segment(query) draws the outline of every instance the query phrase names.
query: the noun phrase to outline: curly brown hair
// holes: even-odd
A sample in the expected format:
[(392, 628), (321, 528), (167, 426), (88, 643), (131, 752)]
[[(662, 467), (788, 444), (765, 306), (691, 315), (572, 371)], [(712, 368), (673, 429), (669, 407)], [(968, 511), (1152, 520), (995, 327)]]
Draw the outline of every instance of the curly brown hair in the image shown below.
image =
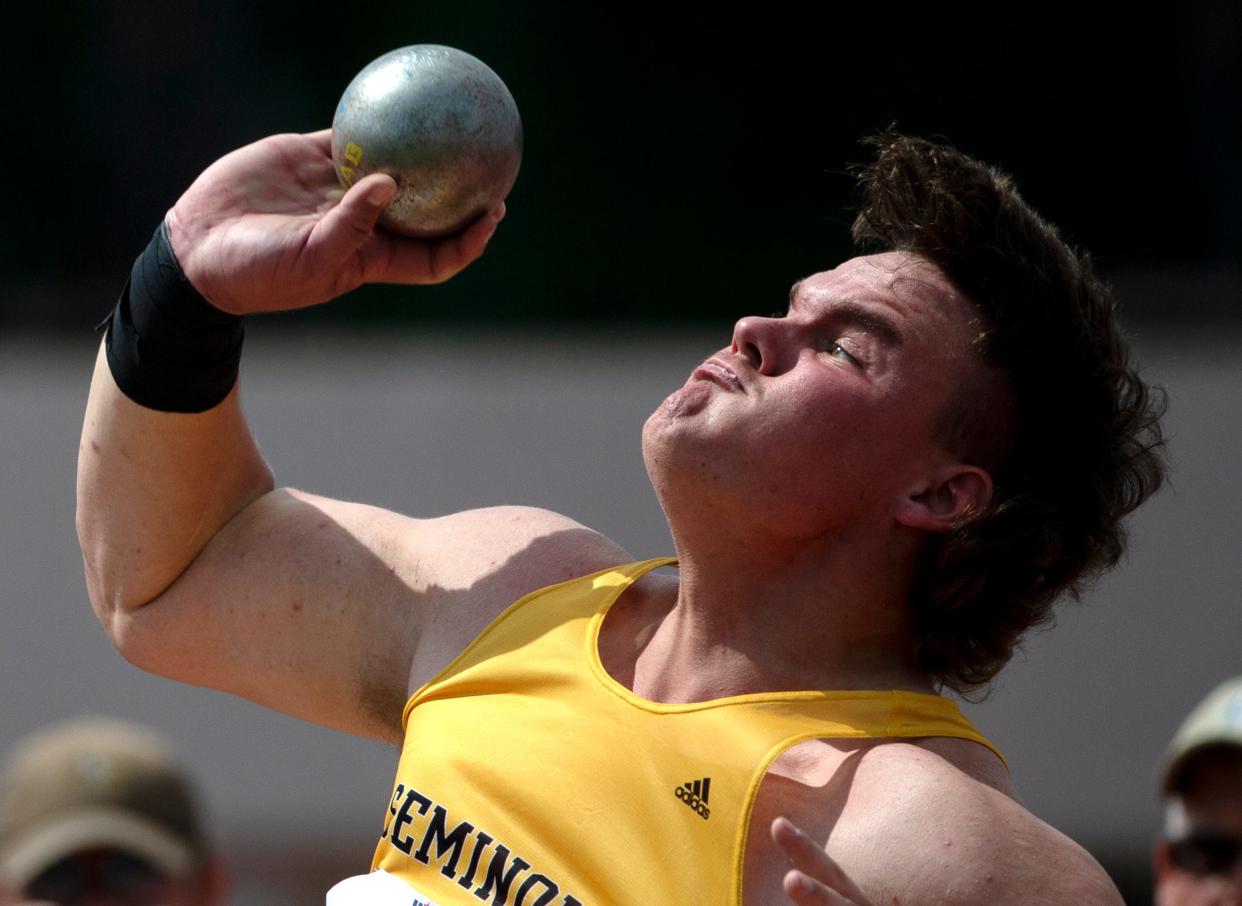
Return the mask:
[(995, 488), (992, 504), (929, 543), (913, 592), (921, 665), (942, 685), (963, 692), (982, 688), (1006, 665), (1025, 630), (1050, 621), (1053, 601), (1064, 592), (1078, 599), (1087, 581), (1118, 562), (1127, 541), (1121, 520), (1160, 487), (1164, 476), (1160, 419), (1166, 402), (1162, 390), (1146, 386), (1132, 366), (1108, 287), (1095, 276), (1089, 255), (1074, 250), (1021, 199), (1008, 176), (950, 147), (890, 132), (869, 140), (877, 149), (874, 161), (858, 170), (864, 201), (852, 228), (855, 241), (865, 248), (911, 252), (933, 262), (982, 315), (974, 353), (994, 379), (989, 387), (963, 388), (940, 418), (942, 443), (991, 471)]

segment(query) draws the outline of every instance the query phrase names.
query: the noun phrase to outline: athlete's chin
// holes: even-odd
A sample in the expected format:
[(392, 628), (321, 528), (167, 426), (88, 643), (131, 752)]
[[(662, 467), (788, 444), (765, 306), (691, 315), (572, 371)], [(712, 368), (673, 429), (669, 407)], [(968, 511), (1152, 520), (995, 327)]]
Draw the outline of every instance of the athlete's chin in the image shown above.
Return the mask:
[(693, 416), (698, 414), (707, 408), (712, 396), (713, 385), (703, 381), (690, 381), (669, 395), (657, 409), (649, 420), (661, 418), (672, 420)]
[(733, 448), (728, 436), (722, 434), (723, 423), (697, 399), (674, 393), (647, 419), (642, 433), (644, 463), (654, 488), (677, 487), (682, 488), (716, 480), (726, 471), (723, 460), (730, 458)]
[(690, 439), (703, 434), (710, 420), (705, 413), (710, 400), (709, 388), (692, 383), (680, 388), (669, 395), (646, 420), (643, 430), (643, 442), (645, 455), (648, 451), (680, 446)]

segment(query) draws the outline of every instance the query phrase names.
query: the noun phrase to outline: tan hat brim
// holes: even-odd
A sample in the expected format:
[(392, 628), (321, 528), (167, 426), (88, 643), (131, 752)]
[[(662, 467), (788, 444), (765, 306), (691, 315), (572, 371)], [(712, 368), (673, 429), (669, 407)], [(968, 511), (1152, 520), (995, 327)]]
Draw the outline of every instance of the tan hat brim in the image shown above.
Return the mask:
[(76, 852), (94, 848), (111, 848), (136, 855), (170, 878), (185, 878), (199, 862), (198, 854), (183, 840), (157, 825), (134, 817), (131, 813), (100, 809), (90, 809), (61, 814), (40, 825), (13, 842), (0, 861), (0, 881), (11, 887), (21, 888), (58, 861)]
[(1162, 795), (1169, 796), (1178, 793), (1184, 786), (1187, 766), (1206, 750), (1221, 747), (1229, 747), (1242, 750), (1242, 733), (1212, 735), (1182, 743), (1170, 756), (1166, 756), (1166, 762), (1160, 774), (1160, 787)]

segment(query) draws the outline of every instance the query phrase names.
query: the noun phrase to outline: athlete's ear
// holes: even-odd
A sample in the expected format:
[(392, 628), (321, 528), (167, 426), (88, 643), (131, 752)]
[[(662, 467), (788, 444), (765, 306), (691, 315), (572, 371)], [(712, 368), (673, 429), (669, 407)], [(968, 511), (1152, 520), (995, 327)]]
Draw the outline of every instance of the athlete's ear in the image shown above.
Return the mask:
[(947, 532), (964, 519), (984, 511), (991, 502), (993, 487), (990, 474), (980, 467), (957, 463), (943, 467), (925, 483), (915, 488), (899, 501), (896, 516), (898, 523), (909, 527), (937, 533)]

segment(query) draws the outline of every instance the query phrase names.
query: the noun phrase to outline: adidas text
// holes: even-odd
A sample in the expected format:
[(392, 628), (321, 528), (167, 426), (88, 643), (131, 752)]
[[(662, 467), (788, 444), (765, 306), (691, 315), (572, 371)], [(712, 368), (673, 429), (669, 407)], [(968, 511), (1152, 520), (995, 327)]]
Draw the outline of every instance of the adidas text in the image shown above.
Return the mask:
[(676, 796), (705, 820), (711, 815), (707, 804), (710, 787), (710, 778), (703, 779), (685, 783), (675, 789)]

